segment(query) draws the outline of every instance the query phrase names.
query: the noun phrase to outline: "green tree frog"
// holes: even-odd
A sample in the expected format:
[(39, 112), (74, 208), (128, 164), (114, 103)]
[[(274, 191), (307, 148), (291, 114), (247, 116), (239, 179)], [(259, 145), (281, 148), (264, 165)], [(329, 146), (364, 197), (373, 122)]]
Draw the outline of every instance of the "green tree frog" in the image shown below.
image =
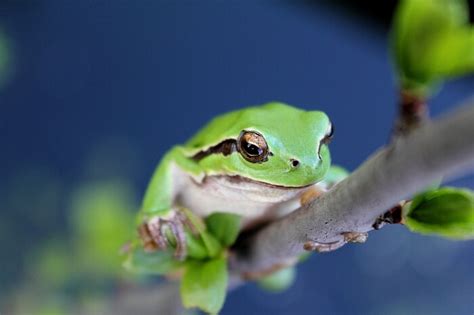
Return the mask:
[(231, 112), (215, 118), (185, 144), (175, 146), (162, 158), (148, 186), (138, 218), (139, 234), (146, 250), (155, 250), (164, 249), (171, 245), (175, 248), (175, 257), (182, 260), (186, 257), (186, 235), (183, 230), (193, 227), (181, 209), (186, 208), (199, 217), (204, 218), (215, 212), (233, 213), (242, 216), (241, 228), (244, 229), (258, 222), (274, 219), (292, 211), (312, 199), (340, 179), (341, 172), (337, 170), (328, 176), (330, 165), (330, 156), (328, 144), (333, 134), (333, 127), (327, 115), (320, 111), (305, 111), (279, 102), (272, 102), (263, 105), (251, 107)]

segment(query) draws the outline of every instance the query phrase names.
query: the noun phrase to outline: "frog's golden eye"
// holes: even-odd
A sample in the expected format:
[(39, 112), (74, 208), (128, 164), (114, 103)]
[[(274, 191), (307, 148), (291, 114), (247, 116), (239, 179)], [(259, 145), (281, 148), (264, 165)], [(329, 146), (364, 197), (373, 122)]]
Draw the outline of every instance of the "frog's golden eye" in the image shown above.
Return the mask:
[(242, 131), (237, 142), (237, 148), (240, 154), (248, 161), (254, 163), (258, 163), (265, 162), (268, 158), (269, 153), (268, 146), (263, 136), (257, 132), (251, 131)]

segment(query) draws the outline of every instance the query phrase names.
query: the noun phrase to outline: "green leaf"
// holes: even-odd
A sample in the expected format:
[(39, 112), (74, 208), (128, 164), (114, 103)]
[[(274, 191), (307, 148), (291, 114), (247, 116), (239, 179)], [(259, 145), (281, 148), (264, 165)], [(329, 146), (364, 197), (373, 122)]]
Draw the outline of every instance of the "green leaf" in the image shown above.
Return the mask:
[(218, 240), (213, 237), (208, 231), (204, 231), (197, 236), (191, 234), (190, 232), (186, 231), (186, 241), (188, 248), (188, 256), (192, 258), (199, 259), (211, 258), (217, 256), (221, 252), (222, 248)]
[(201, 237), (196, 237), (189, 232), (185, 231), (186, 235), (187, 253), (188, 257), (196, 259), (201, 259), (208, 258), (209, 256), (209, 252)]
[(412, 231), (424, 234), (434, 234), (448, 238), (457, 239), (474, 239), (474, 193), (469, 190), (465, 189), (447, 188), (448, 187), (422, 193), (415, 197), (411, 203), (404, 207), (404, 217), (405, 225)]
[(149, 252), (145, 252), (142, 248), (137, 246), (137, 248), (133, 248), (129, 254), (123, 265), (129, 271), (141, 274), (148, 274), (163, 275), (176, 270), (177, 269), (183, 267), (183, 263), (176, 260), (173, 255), (173, 252), (169, 251), (158, 251), (150, 253)]
[(239, 233), (240, 229), (241, 220), (241, 216), (235, 214), (227, 213), (214, 213), (206, 218), (206, 224), (209, 231), (223, 246), (228, 246), (232, 245), (235, 241)]
[(189, 261), (186, 265), (186, 269), (181, 284), (181, 295), (184, 306), (188, 308), (197, 307), (206, 312), (213, 314), (217, 314), (223, 306), (225, 299), (227, 287), (228, 277), (227, 265), (225, 256), (206, 261)]
[(217, 239), (207, 231), (206, 226), (202, 219), (196, 215), (191, 211), (187, 209), (182, 209), (184, 213), (194, 226), (196, 229), (203, 243), (207, 250), (209, 257), (214, 257), (220, 253), (222, 249), (222, 247)]
[(205, 231), (206, 229), (206, 227), (203, 221), (200, 217), (195, 214), (190, 210), (186, 208), (182, 208), (181, 210), (190, 221), (199, 233), (201, 233)]
[(432, 93), (436, 86), (444, 80), (469, 73), (474, 71), (473, 60), (474, 56), (473, 27), (469, 25), (468, 13), (469, 9), (465, 0), (402, 0), (399, 5), (396, 12), (392, 28), (392, 51), (402, 87), (405, 90), (424, 95)]
[(289, 288), (294, 282), (296, 275), (296, 267), (288, 267), (275, 272), (270, 275), (263, 278), (258, 281), (258, 285), (264, 289), (264, 290), (276, 293), (281, 292)]
[(200, 234), (200, 236), (207, 250), (209, 258), (210, 257), (215, 257), (221, 252), (222, 248), (221, 244), (219, 242), (213, 235), (206, 231), (205, 231)]

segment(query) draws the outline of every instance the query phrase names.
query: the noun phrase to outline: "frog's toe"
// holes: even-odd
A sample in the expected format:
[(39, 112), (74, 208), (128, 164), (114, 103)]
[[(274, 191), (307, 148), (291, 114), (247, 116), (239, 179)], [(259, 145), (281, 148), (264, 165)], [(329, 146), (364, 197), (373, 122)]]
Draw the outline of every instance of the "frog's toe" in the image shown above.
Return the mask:
[(346, 243), (365, 243), (368, 237), (368, 233), (364, 232), (344, 232), (342, 234)]
[(325, 243), (313, 241), (309, 241), (304, 244), (304, 249), (308, 251), (316, 251), (320, 253), (329, 252), (338, 249), (344, 245), (348, 243), (364, 243), (367, 239), (369, 235), (365, 232), (345, 232), (340, 235), (342, 235), (342, 239), (332, 242)]
[(181, 261), (185, 259), (187, 252), (186, 238), (185, 235), (183, 222), (181, 220), (178, 216), (174, 216), (171, 220), (163, 220), (165, 229), (167, 227), (171, 233), (174, 240), (166, 239), (169, 244), (174, 241), (175, 245), (175, 251), (174, 255), (176, 259)]
[(170, 246), (175, 248), (175, 258), (182, 261), (186, 256), (187, 252), (186, 239), (184, 229), (183, 217), (174, 213), (166, 219), (158, 216), (153, 217), (139, 226), (138, 231), (140, 237), (144, 248), (147, 251), (165, 250)]
[(142, 241), (143, 246), (145, 250), (150, 252), (158, 250), (163, 250), (167, 248), (167, 242), (163, 234), (161, 229), (162, 225), (162, 220), (158, 217), (156, 217), (151, 219), (147, 222), (142, 223), (138, 228), (138, 232), (139, 236)]
[(176, 210), (175, 213), (176, 216), (178, 221), (180, 221), (182, 225), (186, 228), (194, 235), (199, 235), (199, 231), (190, 218), (181, 210)]
[(315, 251), (320, 253), (329, 252), (337, 249), (341, 247), (345, 244), (344, 240), (340, 240), (338, 241), (337, 241), (325, 243), (313, 241), (309, 241), (305, 243), (303, 247), (307, 251)]

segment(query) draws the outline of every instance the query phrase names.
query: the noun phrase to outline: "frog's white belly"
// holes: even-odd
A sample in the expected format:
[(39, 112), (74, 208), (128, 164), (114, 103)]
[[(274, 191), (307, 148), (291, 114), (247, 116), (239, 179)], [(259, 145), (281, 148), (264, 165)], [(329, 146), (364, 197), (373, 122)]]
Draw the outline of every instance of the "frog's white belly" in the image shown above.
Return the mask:
[(186, 176), (186, 179), (181, 182), (181, 186), (176, 202), (192, 211), (198, 215), (204, 217), (215, 212), (226, 212), (238, 214), (245, 218), (244, 225), (249, 222), (263, 218), (274, 218), (294, 210), (300, 205), (299, 198), (300, 194), (305, 191), (309, 187), (295, 188), (290, 188), (275, 186), (250, 180), (237, 176), (207, 176), (200, 183), (190, 177)]

